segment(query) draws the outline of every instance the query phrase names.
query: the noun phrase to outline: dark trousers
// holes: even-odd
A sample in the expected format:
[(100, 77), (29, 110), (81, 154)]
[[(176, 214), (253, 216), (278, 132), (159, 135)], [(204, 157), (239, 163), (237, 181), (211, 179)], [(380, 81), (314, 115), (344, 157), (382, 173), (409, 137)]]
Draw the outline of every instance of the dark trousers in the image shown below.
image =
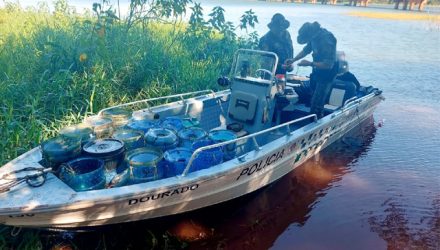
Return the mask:
[(310, 113), (316, 114), (318, 119), (324, 116), (324, 106), (330, 94), (332, 87), (332, 83), (337, 73), (333, 70), (326, 71), (312, 72), (311, 79), (315, 86), (313, 94), (311, 100), (311, 108)]

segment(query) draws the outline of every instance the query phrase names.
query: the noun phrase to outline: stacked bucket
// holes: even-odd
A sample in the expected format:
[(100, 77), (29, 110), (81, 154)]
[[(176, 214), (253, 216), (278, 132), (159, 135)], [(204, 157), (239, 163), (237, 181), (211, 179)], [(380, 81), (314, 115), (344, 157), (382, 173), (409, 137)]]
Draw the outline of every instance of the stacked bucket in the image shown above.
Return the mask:
[[(43, 142), (41, 146), (44, 164), (53, 168), (56, 172), (59, 178), (76, 191), (86, 191), (142, 183), (175, 176), (182, 174), (187, 166), (195, 150), (201, 147), (235, 139), (235, 134), (227, 130), (218, 130), (207, 132), (198, 126), (199, 122), (196, 118), (171, 116), (160, 120), (154, 113), (147, 111), (138, 111), (132, 112), (122, 108), (107, 109), (99, 115), (86, 118), (84, 123), (67, 127), (62, 129), (59, 136)], [(215, 147), (199, 152), (195, 157), (188, 172), (202, 170), (229, 160), (235, 157), (235, 144), (229, 144), (224, 147)]]

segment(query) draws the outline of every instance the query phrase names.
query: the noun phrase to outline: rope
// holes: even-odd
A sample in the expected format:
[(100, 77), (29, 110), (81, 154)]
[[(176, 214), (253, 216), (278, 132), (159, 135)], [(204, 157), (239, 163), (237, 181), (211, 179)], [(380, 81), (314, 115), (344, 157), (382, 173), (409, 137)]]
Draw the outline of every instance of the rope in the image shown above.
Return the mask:
[[(9, 192), (11, 188), (16, 186), (24, 182), (26, 182), (29, 186), (34, 187), (39, 187), (43, 185), (46, 181), (48, 172), (52, 172), (52, 168), (41, 168), (31, 167), (27, 167), (22, 169), (13, 171), (5, 174), (0, 177), (0, 180), (5, 180), (10, 181), (0, 185), (0, 193)], [(28, 174), (21, 177), (12, 176), (18, 173), (25, 172), (29, 171), (35, 171), (38, 173)]]

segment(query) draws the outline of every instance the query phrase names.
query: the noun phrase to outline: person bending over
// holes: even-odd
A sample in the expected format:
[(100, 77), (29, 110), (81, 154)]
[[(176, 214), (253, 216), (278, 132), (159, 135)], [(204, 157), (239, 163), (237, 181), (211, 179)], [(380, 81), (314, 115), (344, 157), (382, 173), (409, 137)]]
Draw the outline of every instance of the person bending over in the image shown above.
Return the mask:
[(307, 44), (300, 53), (292, 59), (285, 60), (285, 63), (288, 67), (312, 52), (313, 61), (302, 60), (296, 65), (301, 66), (308, 66), (313, 67), (312, 73), (310, 77), (311, 85), (315, 85), (315, 89), (311, 101), (311, 113), (316, 114), (320, 119), (324, 114), (324, 105), (327, 97), (331, 91), (332, 83), (337, 73), (336, 52), (337, 41), (333, 34), (324, 28), (317, 22), (307, 22), (302, 25), (298, 32), (297, 41), (300, 44)]

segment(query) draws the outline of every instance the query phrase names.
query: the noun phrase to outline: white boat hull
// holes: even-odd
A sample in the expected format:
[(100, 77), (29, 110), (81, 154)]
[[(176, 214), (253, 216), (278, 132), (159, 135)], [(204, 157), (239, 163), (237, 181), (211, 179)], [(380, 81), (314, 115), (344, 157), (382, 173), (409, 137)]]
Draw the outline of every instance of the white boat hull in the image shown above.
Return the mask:
[[(219, 165), (183, 176), (174, 177), (156, 181), (117, 188), (76, 193), (52, 174), (48, 174), (47, 182), (41, 187), (32, 188), (22, 183), (9, 192), (0, 194), (0, 224), (29, 227), (47, 227), (66, 228), (96, 226), (148, 219), (181, 213), (209, 206), (230, 200), (253, 192), (273, 182), (292, 171), (292, 170), (358, 125), (364, 120), (371, 116), (376, 106), (380, 101), (382, 95), (372, 93), (362, 98), (357, 102), (344, 109), (340, 110), (317, 121), (307, 125), (264, 145), (258, 150), (251, 151), (244, 157), (232, 160)], [(41, 158), (40, 150), (36, 148), (6, 165), (0, 169), (0, 174), (6, 172), (12, 167), (18, 165), (22, 167), (31, 166), (36, 166)]]

